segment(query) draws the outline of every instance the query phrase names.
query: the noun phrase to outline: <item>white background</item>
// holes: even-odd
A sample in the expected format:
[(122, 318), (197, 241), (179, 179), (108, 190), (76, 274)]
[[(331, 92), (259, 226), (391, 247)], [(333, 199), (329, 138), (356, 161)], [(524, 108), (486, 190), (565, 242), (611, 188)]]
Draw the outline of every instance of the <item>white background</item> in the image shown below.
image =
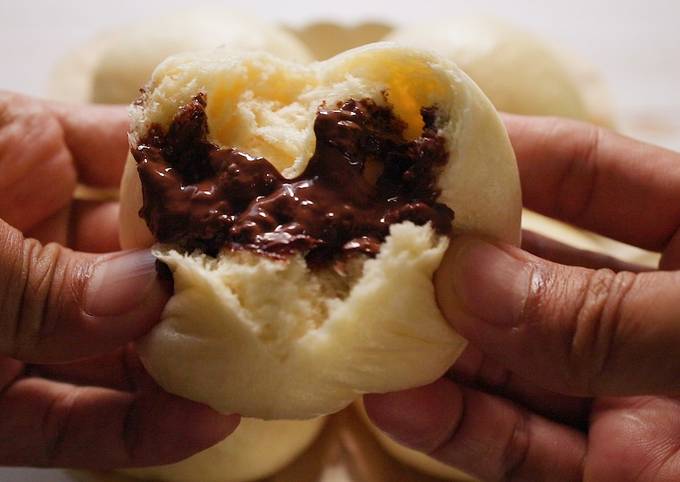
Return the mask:
[[(619, 116), (628, 130), (639, 136), (680, 150), (680, 0), (629, 0), (607, 1), (586, 0), (550, 1), (515, 0), (509, 1), (418, 0), (412, 3), (394, 0), (385, 1), (347, 0), (333, 2), (280, 0), (275, 2), (249, 2), (246, 9), (235, 2), (202, 2), (208, 4), (234, 5), (241, 10), (275, 21), (297, 26), (311, 21), (329, 20), (341, 23), (354, 23), (373, 20), (397, 24), (469, 13), (488, 13), (510, 20), (563, 45), (598, 66), (611, 90)], [(38, 95), (45, 94), (50, 69), (63, 54), (85, 42), (103, 29), (115, 28), (135, 20), (199, 3), (186, 0), (119, 0), (107, 2), (66, 0), (44, 1), (0, 0), (0, 88)], [(39, 481), (60, 482), (70, 480), (56, 471), (35, 471), (24, 469), (0, 469), (0, 482)]]

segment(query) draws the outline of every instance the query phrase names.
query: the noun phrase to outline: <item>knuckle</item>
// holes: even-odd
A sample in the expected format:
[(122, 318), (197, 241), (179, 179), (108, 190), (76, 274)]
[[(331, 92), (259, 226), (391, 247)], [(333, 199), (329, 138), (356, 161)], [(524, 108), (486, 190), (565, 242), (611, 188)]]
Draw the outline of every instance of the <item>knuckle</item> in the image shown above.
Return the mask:
[(43, 247), (36, 240), (24, 240), (23, 257), (21, 293), (16, 312), (14, 344), (13, 355), (18, 358), (22, 358), (30, 353), (35, 346), (39, 344), (44, 328), (44, 324), (48, 322), (47, 312), (49, 311), (48, 302), (55, 275), (55, 266), (59, 256), (59, 250), (50, 245)]
[(600, 269), (588, 273), (582, 285), (580, 298), (576, 300), (573, 306), (572, 327), (567, 348), (568, 366), (571, 371), (570, 378), (574, 385), (588, 393), (592, 393), (595, 386), (606, 380), (609, 371), (613, 353), (617, 347), (624, 315), (624, 306), (636, 278), (635, 274), (628, 272), (616, 273), (607, 269)]
[(53, 333), (61, 316), (65, 311), (66, 299), (71, 298), (72, 289), (69, 285), (67, 277), (70, 267), (68, 260), (63, 259), (63, 248), (55, 244), (41, 245), (37, 240), (25, 239), (19, 234), (9, 241), (10, 249), (15, 255), (8, 258), (15, 260), (5, 273), (2, 280), (0, 327), (1, 350), (10, 356), (20, 359), (30, 359), (43, 342)]
[(530, 278), (529, 292), (522, 308), (520, 315), (521, 324), (528, 325), (540, 324), (553, 319), (559, 316), (559, 305), (553, 302), (554, 299), (560, 299), (559, 292), (563, 284), (563, 278), (549, 269), (545, 269), (540, 266), (534, 266)]
[(22, 288), (26, 282), (26, 275), (23, 262), (23, 238), (19, 232), (0, 220), (0, 247), (5, 255), (0, 258), (0, 350), (4, 353), (10, 354), (17, 329), (18, 312), (22, 295)]

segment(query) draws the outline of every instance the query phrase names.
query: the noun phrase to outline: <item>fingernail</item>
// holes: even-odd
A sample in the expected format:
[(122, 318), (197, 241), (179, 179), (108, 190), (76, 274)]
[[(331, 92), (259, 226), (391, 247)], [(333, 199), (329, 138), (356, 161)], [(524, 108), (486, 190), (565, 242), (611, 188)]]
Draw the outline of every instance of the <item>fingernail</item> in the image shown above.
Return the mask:
[(147, 250), (127, 252), (104, 259), (96, 264), (87, 285), (85, 292), (84, 306), (87, 313), (94, 316), (113, 316), (129, 313), (143, 303), (158, 282), (156, 268), (156, 258)]
[(515, 326), (518, 322), (530, 289), (531, 265), (516, 258), (494, 244), (475, 238), (462, 238), (453, 241), (452, 251), (452, 273), (451, 282), (453, 291), (467, 313), (476, 318), (498, 326)]

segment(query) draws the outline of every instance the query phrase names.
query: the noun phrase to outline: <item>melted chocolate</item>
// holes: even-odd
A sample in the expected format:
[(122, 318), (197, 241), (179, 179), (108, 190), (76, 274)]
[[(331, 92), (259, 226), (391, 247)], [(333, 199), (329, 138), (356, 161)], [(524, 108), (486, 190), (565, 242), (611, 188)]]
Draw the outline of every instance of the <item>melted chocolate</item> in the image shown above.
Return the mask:
[(439, 234), (450, 234), (453, 211), (438, 201), (437, 174), (449, 159), (444, 139), (436, 134), (436, 107), (424, 108), (421, 113), (425, 125), (421, 136), (411, 141), (403, 140), (405, 124), (395, 117), (390, 107), (379, 106), (371, 100), (348, 100), (331, 110), (322, 104), (315, 119), (316, 149), (304, 172), (296, 178), (286, 179), (266, 159), (253, 157), (235, 149), (218, 148), (207, 140), (206, 95), (200, 94), (177, 113), (166, 132), (155, 124), (132, 151), (142, 183), (144, 203), (140, 213), (159, 242), (176, 244), (188, 251), (197, 249), (214, 256), (223, 248), (249, 250), (280, 257), (301, 251), (312, 265), (322, 265), (355, 252), (375, 255), (393, 223), (409, 220), (421, 226), (429, 221)]

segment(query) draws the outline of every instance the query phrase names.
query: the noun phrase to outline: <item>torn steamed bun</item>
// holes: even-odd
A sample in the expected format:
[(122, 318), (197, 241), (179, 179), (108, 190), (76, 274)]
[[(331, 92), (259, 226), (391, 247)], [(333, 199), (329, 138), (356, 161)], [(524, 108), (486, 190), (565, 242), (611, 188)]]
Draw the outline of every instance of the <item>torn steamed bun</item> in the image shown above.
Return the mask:
[(473, 82), (452, 63), (433, 54), (384, 42), (351, 50), (323, 62), (301, 66), (261, 53), (227, 56), (218, 51), (173, 56), (160, 65), (132, 111), (131, 153), (121, 189), (121, 242), (124, 247), (154, 246), (154, 254), (172, 270), (175, 292), (165, 308), (161, 321), (139, 344), (141, 358), (151, 375), (168, 391), (207, 404), (220, 411), (267, 419), (303, 419), (338, 411), (363, 393), (392, 391), (429, 383), (444, 374), (466, 345), (441, 315), (435, 300), (432, 278), (453, 235), (470, 232), (518, 244), (521, 204), (517, 168), (507, 134), (494, 108)]

